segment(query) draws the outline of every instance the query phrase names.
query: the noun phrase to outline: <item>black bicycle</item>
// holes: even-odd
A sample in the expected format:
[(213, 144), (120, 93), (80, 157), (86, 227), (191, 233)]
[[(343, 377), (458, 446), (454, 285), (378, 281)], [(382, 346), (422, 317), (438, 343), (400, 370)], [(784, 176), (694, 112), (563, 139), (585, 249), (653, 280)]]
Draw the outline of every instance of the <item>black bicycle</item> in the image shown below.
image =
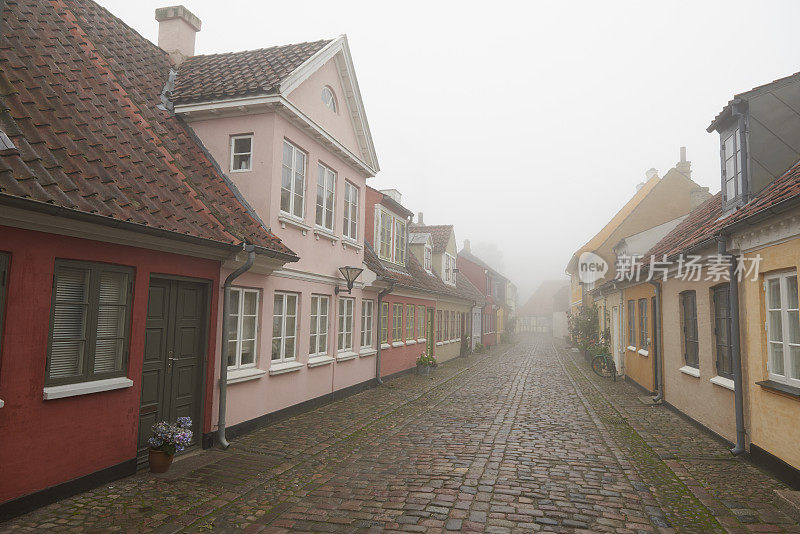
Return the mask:
[(616, 381), (617, 374), (614, 360), (610, 354), (599, 354), (592, 359), (591, 364), (593, 370), (598, 376), (611, 378)]

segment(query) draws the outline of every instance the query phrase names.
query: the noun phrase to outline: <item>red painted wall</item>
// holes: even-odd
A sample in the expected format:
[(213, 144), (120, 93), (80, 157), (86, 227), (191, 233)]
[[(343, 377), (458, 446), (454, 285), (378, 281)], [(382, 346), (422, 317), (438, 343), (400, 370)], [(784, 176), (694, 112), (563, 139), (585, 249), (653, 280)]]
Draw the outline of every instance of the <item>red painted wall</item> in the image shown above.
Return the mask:
[[(426, 350), (426, 344), (418, 344), (383, 349), (381, 353), (381, 376), (387, 376), (416, 366), (416, 359)], [(403, 336), (405, 339), (406, 315), (406, 304), (424, 305), (428, 308), (435, 308), (435, 301), (398, 296), (390, 293), (382, 301), (389, 304), (388, 329), (389, 345), (392, 343), (392, 305), (396, 303), (403, 304)], [(425, 337), (425, 333), (419, 334), (415, 327), (416, 337)], [(380, 328), (377, 335), (380, 343)], [(418, 324), (418, 318), (415, 311), (415, 319)], [(435, 335), (435, 322), (434, 324), (434, 337)]]
[[(211, 280), (208, 365), (203, 428), (209, 432), (216, 328), (220, 262), (124, 246), (0, 226), (0, 251), (11, 253), (6, 310), (0, 365), (0, 398), (6, 402), (0, 414), (0, 503), (122, 463), (136, 457), (138, 419), (148, 287), (151, 273), (178, 275)], [(112, 391), (45, 401), (43, 397), (54, 262), (56, 258), (112, 263), (135, 267), (128, 377), (134, 381), (133, 387)]]
[(496, 333), (487, 334), (487, 324), (485, 318), (489, 315), (494, 314), (496, 323), (496, 310), (494, 307), (495, 300), (492, 296), (487, 294), (487, 276), (485, 268), (459, 255), (457, 261), (457, 265), (459, 272), (465, 275), (486, 298), (487, 303), (482, 309), (483, 324), (482, 325), (482, 338), (481, 343), (485, 346), (492, 346), (497, 344), (497, 338)]

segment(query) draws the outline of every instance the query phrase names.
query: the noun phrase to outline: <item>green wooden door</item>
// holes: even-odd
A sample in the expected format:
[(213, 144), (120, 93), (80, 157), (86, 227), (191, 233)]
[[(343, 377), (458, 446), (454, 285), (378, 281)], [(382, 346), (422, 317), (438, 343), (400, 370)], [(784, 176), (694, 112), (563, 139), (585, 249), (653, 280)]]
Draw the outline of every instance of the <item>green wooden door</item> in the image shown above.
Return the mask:
[(204, 357), (206, 349), (207, 284), (182, 280), (160, 279), (153, 278), (150, 282), (146, 326), (138, 440), (138, 459), (141, 464), (147, 460), (147, 440), (151, 434), (151, 426), (156, 422), (165, 420), (173, 423), (178, 417), (190, 416), (193, 422), (193, 444), (198, 443), (201, 437), (201, 425)]
[(429, 356), (434, 354), (435, 339), (434, 341), (434, 312), (433, 308), (427, 308), (426, 335), (426, 352)]

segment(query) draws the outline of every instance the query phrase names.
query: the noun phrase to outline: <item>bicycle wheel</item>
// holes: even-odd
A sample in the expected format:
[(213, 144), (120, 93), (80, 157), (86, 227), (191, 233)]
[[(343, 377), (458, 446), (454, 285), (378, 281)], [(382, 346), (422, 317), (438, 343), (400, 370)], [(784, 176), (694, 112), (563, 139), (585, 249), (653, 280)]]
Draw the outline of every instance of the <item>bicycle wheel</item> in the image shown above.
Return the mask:
[(596, 355), (592, 360), (592, 368), (595, 373), (599, 376), (604, 377), (611, 377), (613, 372), (609, 365), (606, 357), (602, 355)]

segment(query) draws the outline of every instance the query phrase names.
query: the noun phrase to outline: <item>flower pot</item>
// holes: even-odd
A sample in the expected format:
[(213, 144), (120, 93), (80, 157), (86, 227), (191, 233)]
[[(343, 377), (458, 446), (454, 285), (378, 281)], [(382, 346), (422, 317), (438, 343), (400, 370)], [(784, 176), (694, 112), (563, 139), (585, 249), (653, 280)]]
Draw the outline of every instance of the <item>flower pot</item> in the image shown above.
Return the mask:
[(431, 368), (430, 366), (422, 365), (417, 365), (416, 367), (416, 371), (418, 375), (429, 375), (430, 373)]
[(173, 456), (163, 451), (150, 448), (149, 451), (149, 467), (151, 472), (156, 473), (164, 473), (168, 471), (173, 460)]

